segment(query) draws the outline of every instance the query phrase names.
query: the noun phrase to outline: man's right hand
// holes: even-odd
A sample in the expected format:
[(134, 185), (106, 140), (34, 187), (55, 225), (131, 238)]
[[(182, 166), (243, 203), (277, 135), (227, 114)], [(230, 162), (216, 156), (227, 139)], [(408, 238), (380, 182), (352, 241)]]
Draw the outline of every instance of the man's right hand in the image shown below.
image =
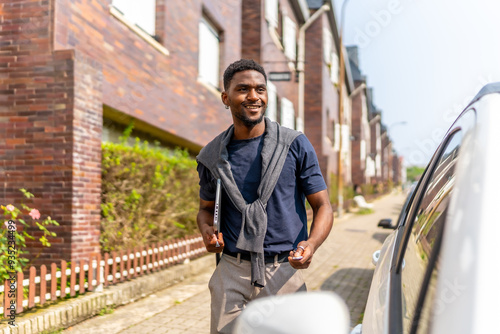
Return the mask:
[[(203, 234), (203, 240), (206, 248), (208, 252), (213, 253), (221, 253), (224, 247), (223, 235), (219, 231), (218, 235), (218, 239), (212, 226), (208, 226), (205, 230)], [(217, 240), (219, 244), (218, 248), (217, 246)]]

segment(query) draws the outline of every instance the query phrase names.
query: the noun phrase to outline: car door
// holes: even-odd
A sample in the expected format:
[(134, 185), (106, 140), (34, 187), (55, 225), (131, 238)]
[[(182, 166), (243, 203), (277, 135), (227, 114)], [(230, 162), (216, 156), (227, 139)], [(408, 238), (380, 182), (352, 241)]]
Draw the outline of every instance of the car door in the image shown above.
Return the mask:
[[(416, 333), (419, 323), (428, 323), (425, 318), (429, 315), (422, 307), (432, 276), (438, 275), (440, 243), (448, 211), (448, 207), (455, 183), (456, 169), (457, 162), (460, 157), (460, 149), (465, 136), (469, 135), (475, 123), (475, 112), (472, 108), (461, 115), (448, 132), (428, 166), (426, 171), (415, 191), (415, 195), (403, 223), (404, 229), (400, 235), (401, 239), (393, 259), (393, 267), (391, 271), (389, 309), (388, 333)], [(421, 327), (419, 331), (425, 332), (425, 328)]]

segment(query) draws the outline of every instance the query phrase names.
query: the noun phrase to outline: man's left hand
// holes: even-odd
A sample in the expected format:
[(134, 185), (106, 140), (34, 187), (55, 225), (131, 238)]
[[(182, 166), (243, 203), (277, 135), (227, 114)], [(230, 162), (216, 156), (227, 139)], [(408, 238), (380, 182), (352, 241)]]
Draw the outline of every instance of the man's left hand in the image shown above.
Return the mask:
[(301, 241), (298, 245), (296, 250), (290, 252), (288, 259), (291, 266), (296, 269), (307, 269), (311, 263), (313, 255), (315, 250), (314, 250), (313, 246), (306, 241)]

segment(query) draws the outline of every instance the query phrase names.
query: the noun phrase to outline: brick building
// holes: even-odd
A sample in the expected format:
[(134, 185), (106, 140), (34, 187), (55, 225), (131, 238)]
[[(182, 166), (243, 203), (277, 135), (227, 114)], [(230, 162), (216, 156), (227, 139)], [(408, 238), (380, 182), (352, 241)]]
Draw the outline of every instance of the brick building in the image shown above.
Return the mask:
[(393, 158), (392, 143), (389, 137), (386, 126), (382, 126), (381, 135), (381, 142), (382, 146), (381, 155), (381, 166), (382, 178), (381, 182), (385, 184), (390, 180), (392, 181), (393, 166), (392, 168)]
[(352, 154), (351, 158), (352, 178), (353, 186), (370, 184), (370, 178), (375, 176), (375, 164), (370, 154), (371, 136), (368, 115), (368, 105), (369, 103), (367, 95), (366, 77), (361, 72), (359, 64), (358, 47), (347, 47), (349, 55), (349, 61), (352, 75), (355, 87), (355, 92), (352, 96), (352, 127), (351, 138)]
[[(339, 150), (342, 149), (343, 159), (343, 178), (346, 185), (351, 183), (351, 172), (350, 126), (351, 120), (349, 95), (352, 91), (353, 85), (349, 66), (345, 67), (346, 73), (344, 90), (344, 118), (342, 131), (339, 126), (339, 50), (343, 50), (345, 55), (345, 49), (340, 47), (337, 25), (338, 25), (333, 9), (333, 3), (329, 1), (307, 1), (312, 14), (319, 9), (326, 2), (331, 8), (310, 25), (306, 32), (305, 75), (305, 133), (315, 148), (323, 174), (329, 186), (334, 181), (333, 176), (338, 173), (338, 162)], [(343, 133), (342, 148), (339, 147), (339, 136)], [(345, 64), (348, 64), (347, 55)]]
[(382, 181), (382, 142), (381, 138), (382, 134), (382, 130), (381, 111), (379, 111), (373, 103), (373, 90), (369, 88), (367, 92), (369, 113), (368, 115), (369, 119), (370, 131), (370, 152), (369, 154), (373, 163), (373, 170), (372, 175), (370, 182), (374, 185)]
[(403, 161), (404, 163), (403, 157), (396, 154), (394, 154), (393, 157), (393, 181), (394, 185), (399, 185), (407, 181), (405, 180), (404, 179), (405, 175), (403, 170), (404, 166)]
[[(231, 123), (230, 114), (220, 107), (220, 70), (241, 56), (241, 2), (237, 0), (199, 0), (183, 1), (165, 0), (133, 2), (138, 8), (127, 8), (122, 1), (99, 0), (93, 1), (6, 1), (1, 4), (2, 26), (0, 38), (1, 90), (0, 140), (2, 199), (19, 204), (21, 194), (17, 189), (26, 188), (36, 196), (35, 206), (62, 224), (54, 229), (58, 236), (52, 239), (52, 247), (43, 253), (41, 262), (57, 259), (78, 260), (99, 252), (101, 169), (101, 136), (112, 136), (113, 132), (135, 119), (135, 128), (156, 137), (168, 144), (186, 147), (195, 152)], [(141, 10), (147, 6), (155, 24), (147, 30), (134, 20), (134, 10)], [(30, 250), (35, 253), (39, 245), (31, 243)], [(200, 56), (207, 60), (202, 66), (199, 61)], [(214, 43), (218, 55), (213, 54)]]
[(241, 52), (242, 58), (252, 59), (260, 63), (265, 69), (268, 74), (268, 106), (265, 116), (287, 127), (303, 131), (303, 120), (298, 113), (299, 108), (298, 94), (297, 49), (299, 28), (309, 17), (309, 12), (305, 0), (244, 0), (242, 4), (242, 37)]

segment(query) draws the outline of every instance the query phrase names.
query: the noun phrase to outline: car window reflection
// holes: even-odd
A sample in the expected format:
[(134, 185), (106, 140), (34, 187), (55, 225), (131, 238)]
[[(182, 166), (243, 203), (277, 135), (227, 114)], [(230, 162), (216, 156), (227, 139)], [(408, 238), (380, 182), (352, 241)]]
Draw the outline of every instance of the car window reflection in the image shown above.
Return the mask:
[[(456, 131), (449, 140), (432, 174), (417, 212), (407, 246), (404, 259), (405, 259), (406, 265), (402, 272), (403, 324), (404, 332), (408, 333), (410, 329), (423, 279), (436, 238), (445, 220), (447, 209), (451, 194), (455, 181), (455, 170), (458, 154), (462, 140), (462, 131)], [(426, 322), (429, 316), (428, 312), (420, 318)]]

